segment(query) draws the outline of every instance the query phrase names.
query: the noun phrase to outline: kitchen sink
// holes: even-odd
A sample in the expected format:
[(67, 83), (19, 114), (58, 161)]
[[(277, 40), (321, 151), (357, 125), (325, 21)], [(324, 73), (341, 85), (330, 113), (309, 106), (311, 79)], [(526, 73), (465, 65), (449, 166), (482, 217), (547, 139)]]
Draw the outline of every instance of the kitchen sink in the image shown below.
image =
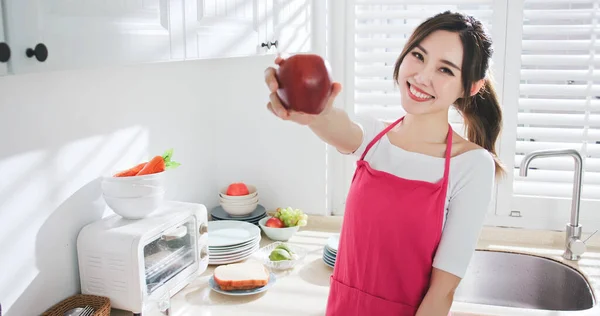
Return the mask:
[(586, 280), (583, 275), (573, 268), (553, 260), (525, 254), (520, 254), (497, 251), (477, 250), (474, 254), (467, 273), (456, 291), (454, 300), (458, 302), (553, 311), (580, 311), (592, 308), (595, 304), (592, 287)]

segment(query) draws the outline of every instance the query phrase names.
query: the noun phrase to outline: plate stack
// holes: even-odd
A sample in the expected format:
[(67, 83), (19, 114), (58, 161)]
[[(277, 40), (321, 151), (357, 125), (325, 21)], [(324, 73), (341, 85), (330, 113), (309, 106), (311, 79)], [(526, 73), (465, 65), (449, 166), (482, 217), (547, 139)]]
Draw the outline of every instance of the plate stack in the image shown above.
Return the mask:
[(338, 247), (339, 241), (339, 235), (336, 235), (329, 238), (326, 245), (324, 246), (323, 255), (323, 260), (325, 264), (332, 268), (333, 268), (335, 264)]
[(267, 215), (266, 210), (263, 206), (259, 204), (252, 212), (246, 215), (242, 216), (233, 216), (228, 213), (224, 210), (222, 206), (217, 206), (211, 210), (211, 217), (213, 221), (220, 221), (225, 220), (240, 221), (247, 222), (258, 226), (258, 222)]
[(260, 247), (261, 233), (260, 228), (253, 224), (241, 221), (220, 220), (222, 221), (212, 221), (208, 222), (208, 236), (209, 258), (209, 264), (214, 265), (227, 264), (245, 260), (257, 251)]

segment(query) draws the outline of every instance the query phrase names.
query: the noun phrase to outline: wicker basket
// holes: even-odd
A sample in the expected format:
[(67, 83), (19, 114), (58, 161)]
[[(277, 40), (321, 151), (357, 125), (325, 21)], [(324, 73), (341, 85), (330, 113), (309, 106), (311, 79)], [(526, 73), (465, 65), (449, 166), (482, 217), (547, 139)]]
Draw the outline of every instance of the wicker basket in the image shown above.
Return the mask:
[(111, 307), (110, 300), (106, 297), (91, 295), (77, 294), (66, 299), (56, 304), (52, 307), (42, 314), (42, 316), (64, 316), (64, 313), (74, 308), (80, 307), (84, 307), (87, 305), (91, 306), (94, 310), (93, 316), (110, 316), (111, 311)]

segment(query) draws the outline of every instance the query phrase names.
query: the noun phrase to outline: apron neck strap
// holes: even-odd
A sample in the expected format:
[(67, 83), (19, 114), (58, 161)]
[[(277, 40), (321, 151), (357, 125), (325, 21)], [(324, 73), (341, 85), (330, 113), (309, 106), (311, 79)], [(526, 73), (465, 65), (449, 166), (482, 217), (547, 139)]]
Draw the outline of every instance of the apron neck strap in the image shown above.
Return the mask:
[[(443, 180), (446, 184), (448, 179), (450, 166), (451, 156), (452, 151), (453, 131), (452, 126), (448, 123), (448, 129), (446, 145), (445, 159), (444, 176)], [(361, 156), (360, 160), (364, 160), (364, 158), (372, 146), (376, 143), (387, 133), (394, 127), (404, 119), (404, 116), (403, 116), (391, 124), (383, 130), (369, 143), (364, 151)]]
[(403, 116), (391, 124), (386, 128), (383, 130), (369, 143), (361, 156), (360, 160), (364, 160), (364, 158), (372, 146), (376, 143), (386, 134), (395, 126), (399, 123), (404, 119), (404, 116)]
[(445, 162), (444, 175), (444, 182), (447, 183), (449, 174), (451, 157), (452, 150), (453, 132), (452, 126), (448, 123), (448, 132), (446, 144)]

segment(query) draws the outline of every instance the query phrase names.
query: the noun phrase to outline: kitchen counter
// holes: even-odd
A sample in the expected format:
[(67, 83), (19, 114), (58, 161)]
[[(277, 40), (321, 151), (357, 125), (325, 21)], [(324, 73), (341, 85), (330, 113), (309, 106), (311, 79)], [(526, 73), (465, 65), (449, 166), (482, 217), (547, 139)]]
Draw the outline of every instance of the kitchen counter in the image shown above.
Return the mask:
[[(205, 272), (171, 299), (171, 316), (193, 315), (198, 316), (223, 316), (239, 314), (244, 315), (279, 315), (284, 312), (290, 315), (324, 315), (329, 288), (329, 278), (333, 270), (322, 262), (322, 252), (328, 238), (340, 231), (341, 217), (331, 217), (311, 216), (307, 227), (303, 228), (288, 242), (305, 248), (310, 252), (301, 264), (290, 271), (276, 272), (277, 281), (268, 291), (250, 296), (228, 296), (212, 291), (207, 283), (215, 266), (210, 266)], [(516, 229), (487, 227), (482, 231), (477, 249), (497, 250), (533, 254), (557, 260), (578, 269), (587, 277), (593, 287), (597, 301), (600, 290), (600, 236), (593, 236), (587, 243), (588, 249), (579, 262), (571, 262), (561, 258), (564, 241), (564, 232), (538, 231)], [(600, 315), (599, 305), (592, 311), (569, 312), (561, 313), (501, 307), (454, 302), (452, 309), (452, 316), (499, 315)], [(112, 316), (123, 316), (132, 314), (124, 311), (113, 310)], [(260, 246), (265, 246), (272, 242), (264, 234)]]

